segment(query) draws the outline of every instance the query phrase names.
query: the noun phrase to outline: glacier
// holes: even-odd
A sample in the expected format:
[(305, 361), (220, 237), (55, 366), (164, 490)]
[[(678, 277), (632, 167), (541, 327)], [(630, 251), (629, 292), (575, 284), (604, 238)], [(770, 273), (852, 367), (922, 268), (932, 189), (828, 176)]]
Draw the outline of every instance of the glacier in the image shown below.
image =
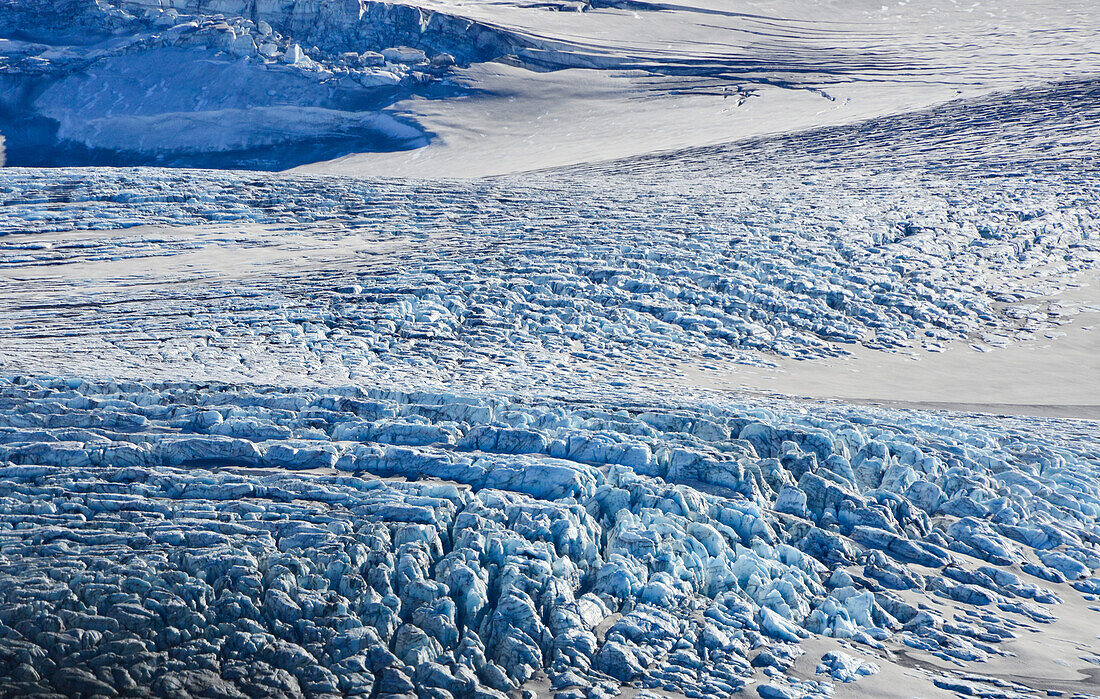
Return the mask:
[[(10, 697), (57, 691), (81, 695), (324, 696), (504, 696), (544, 676), (557, 697), (618, 696), (624, 682), (671, 696), (724, 696), (763, 680), (760, 696), (832, 696), (836, 685), (869, 676), (910, 647), (960, 666), (1014, 653), (1001, 644), (1057, 622), (1057, 609), (1070, 594), (1096, 600), (1100, 461), (1091, 424), (1068, 420), (927, 414), (839, 406), (807, 412), (781, 400), (698, 406), (516, 400), (380, 389), (283, 389), (212, 383), (97, 382), (16, 377), (3, 385), (0, 450), (3, 503), (3, 648)], [(816, 671), (791, 672), (811, 633), (868, 658), (830, 650)], [(993, 681), (926, 666), (927, 681), (938, 687), (997, 688)]]
[(1100, 169), (1100, 90), (1092, 3), (833, 3), (583, 0), (468, 2), (457, 0), (8, 0), (0, 11), (0, 259), (0, 697), (367, 697), (371, 699), (600, 699), (1100, 696)]

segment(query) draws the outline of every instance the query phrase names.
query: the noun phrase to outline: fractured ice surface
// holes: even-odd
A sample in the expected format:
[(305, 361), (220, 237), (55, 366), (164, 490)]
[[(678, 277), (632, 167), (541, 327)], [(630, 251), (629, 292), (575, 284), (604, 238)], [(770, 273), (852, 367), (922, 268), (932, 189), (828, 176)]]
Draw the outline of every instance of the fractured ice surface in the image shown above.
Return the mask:
[[(0, 310), (17, 371), (57, 373), (47, 346), (156, 364), (174, 375), (234, 379), (338, 372), (337, 378), (442, 385), (459, 378), (483, 387), (558, 386), (640, 372), (659, 378), (667, 365), (685, 362), (759, 362), (769, 354), (803, 358), (834, 357), (857, 345), (886, 350), (941, 349), (954, 340), (1010, 342), (1065, 323), (1068, 317), (1049, 298), (1098, 264), (1095, 169), (1053, 161), (1025, 172), (980, 172), (992, 132), (1033, 165), (1042, 161), (1041, 127), (1075, 97), (1095, 93), (1093, 82), (1008, 97), (977, 108), (971, 131), (947, 129), (962, 109), (746, 146), (744, 154), (714, 149), (680, 154), (675, 162), (641, 160), (555, 175), (444, 183), (150, 170), (6, 171), (0, 174), (2, 264), (9, 272), (34, 276), (63, 265), (68, 274), (48, 283), (0, 282), (6, 296), (26, 300)], [(940, 164), (918, 169), (919, 153), (906, 154), (898, 139), (916, 128), (957, 149)], [(209, 281), (200, 271), (216, 259), (234, 260), (257, 273), (246, 281), (212, 267)], [(860, 138), (858, 163), (813, 143)], [(63, 338), (93, 327), (95, 345), (73, 347)], [(1045, 115), (997, 132), (1010, 112)], [(43, 298), (69, 310), (45, 325)], [(150, 282), (164, 314), (144, 315)], [(100, 280), (107, 269), (126, 283), (106, 286)], [(74, 229), (105, 230), (103, 234), (65, 234)]]
[[(792, 697), (841, 695), (902, 676), (922, 689), (983, 696), (1025, 696), (1070, 683), (1004, 672), (1029, 637), (1076, 649), (1082, 663), (1100, 584), (1100, 457), (1096, 422), (895, 411), (726, 395), (674, 384), (677, 368), (884, 351), (921, 353), (961, 341), (1008, 345), (1023, 337), (1054, 333), (1078, 311), (1057, 294), (1089, 280), (1097, 265), (1097, 177), (1084, 142), (1097, 132), (1096, 83), (1086, 79), (847, 127), (515, 178), (460, 182), (369, 180), (231, 172), (97, 169), (0, 172), (0, 653), (2, 696), (349, 696), (454, 699), (517, 697)], [(314, 71), (312, 48), (282, 43), (262, 70)], [(389, 59), (423, 61), (395, 40)], [(356, 72), (388, 59), (358, 53)]]
[[(1088, 422), (946, 416), (837, 407), (806, 414), (782, 402), (686, 407), (568, 403), (363, 389), (293, 390), (214, 384), (91, 383), (63, 378), (5, 381), (0, 410), (0, 576), (0, 653), (7, 697), (53, 692), (84, 695), (329, 696), (499, 697), (545, 674), (557, 696), (615, 696), (623, 684), (694, 697), (725, 696), (767, 674), (760, 696), (829, 695), (834, 685), (878, 672), (877, 663), (837, 651), (822, 656), (816, 672), (830, 680), (785, 679), (804, 639), (815, 633), (874, 649), (891, 640), (961, 663), (998, 656), (1001, 642), (1046, 621), (1061, 595), (1094, 591), (1099, 558), (1100, 460)], [(927, 610), (923, 596), (959, 605), (954, 619)]]

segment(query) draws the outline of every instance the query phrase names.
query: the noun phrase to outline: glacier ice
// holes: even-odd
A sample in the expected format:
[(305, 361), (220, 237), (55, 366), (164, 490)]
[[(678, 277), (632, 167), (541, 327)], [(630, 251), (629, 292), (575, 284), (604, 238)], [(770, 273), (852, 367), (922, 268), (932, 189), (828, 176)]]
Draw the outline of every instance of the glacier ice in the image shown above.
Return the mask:
[[(289, 167), (373, 176), (99, 167), (0, 171), (0, 696), (363, 697), (396, 699), (822, 697), (902, 691), (1010, 697), (1088, 690), (1100, 593), (1100, 461), (1096, 421), (865, 407), (714, 386), (711, 377), (801, 363), (842, 372), (865, 357), (923, 361), (972, 348), (987, 356), (1085, 334), (1096, 282), (1098, 82), (1089, 75), (1092, 7), (1074, 0), (1042, 11), (1064, 29), (1021, 23), (1034, 10), (1000, 6), (995, 34), (983, 12), (886, 8), (873, 22), (895, 46), (850, 30), (853, 5), (823, 23), (813, 2), (780, 19), (708, 6), (594, 2), (513, 3), (133, 0), (26, 0), (1, 7), (0, 72), (0, 113), (17, 164), (34, 154), (68, 163)], [(447, 180), (439, 154), (468, 148), (460, 175), (564, 163), (600, 139), (601, 159), (645, 150), (650, 155), (490, 179)], [(781, 130), (785, 108), (818, 110), (814, 130), (729, 142), (722, 135), (747, 119)], [(411, 148), (407, 159), (315, 161), (369, 149)], [(568, 80), (587, 91), (588, 114), (555, 91)], [(1085, 361), (1067, 373), (1083, 387), (1095, 382)], [(1034, 386), (1037, 378), (1006, 373), (998, 382)], [(623, 109), (649, 131), (621, 129)], [(725, 132), (703, 117), (720, 103)], [(948, 387), (957, 408), (968, 401), (965, 387)], [(394, 179), (409, 168), (432, 179)]]
[[(1098, 459), (1088, 431), (1072, 421), (952, 416), (841, 407), (791, 414), (784, 403), (688, 407), (538, 402), (387, 391), (255, 388), (214, 384), (18, 379), (2, 384), (0, 484), (3, 494), (1, 607), (8, 696), (54, 691), (85, 694), (207, 692), (218, 696), (403, 694), (462, 697), (502, 696), (545, 674), (559, 696), (614, 696), (622, 683), (689, 696), (722, 696), (753, 684), (758, 670), (772, 668), (760, 696), (804, 696), (827, 690), (784, 675), (812, 633), (882, 653), (887, 640), (947, 659), (978, 661), (1004, 653), (998, 647), (1028, 625), (1054, 619), (1044, 608), (1075, 592), (1058, 586), (1097, 570)], [(837, 651), (824, 654), (815, 670), (843, 684), (875, 672), (877, 662)], [(950, 500), (908, 497), (921, 482), (984, 506), (980, 515), (948, 515)], [(914, 603), (911, 593), (958, 604), (966, 620)], [(650, 458), (622, 464), (625, 443), (640, 446)], [(703, 472), (677, 467), (689, 455), (710, 464)], [(1041, 577), (1005, 567), (1026, 560)], [(418, 424), (416, 434), (391, 428)]]

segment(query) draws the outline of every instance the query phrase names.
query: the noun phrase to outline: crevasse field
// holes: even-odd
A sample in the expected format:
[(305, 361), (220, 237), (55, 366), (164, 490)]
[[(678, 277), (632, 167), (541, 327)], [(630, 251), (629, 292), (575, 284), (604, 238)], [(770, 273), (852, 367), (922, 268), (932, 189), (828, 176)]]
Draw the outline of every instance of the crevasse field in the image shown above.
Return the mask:
[(0, 697), (487, 699), (1100, 696), (1100, 396), (1100, 9), (1088, 0), (866, 2), (575, 0), (0, 0), (0, 125), (8, 167), (0, 169)]

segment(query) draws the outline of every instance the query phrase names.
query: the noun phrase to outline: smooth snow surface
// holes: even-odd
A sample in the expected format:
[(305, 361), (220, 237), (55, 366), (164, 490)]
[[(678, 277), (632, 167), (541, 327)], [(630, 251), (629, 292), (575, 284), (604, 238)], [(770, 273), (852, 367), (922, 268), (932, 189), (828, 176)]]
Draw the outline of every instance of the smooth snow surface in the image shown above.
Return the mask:
[(489, 2), (25, 0), (0, 5), (0, 122), (13, 166), (0, 170), (0, 697), (363, 697), (371, 699), (669, 699), (727, 697), (1100, 696), (1100, 89), (1099, 14), (1091, 3), (648, 2), (633, 0)]
[(454, 80), (474, 89), (470, 98), (441, 101), (407, 100), (392, 105), (437, 135), (426, 149), (380, 157), (351, 156), (302, 169), (313, 172), (413, 176), (464, 176), (513, 172), (678, 149), (882, 116), (971, 97), (1100, 72), (1094, 37), (1100, 29), (1100, 15), (1092, 2), (891, 2), (707, 2), (595, 2), (584, 12), (545, 12), (515, 3), (458, 2), (426, 2), (421, 6), (505, 27), (532, 44), (506, 63), (477, 64), (455, 73)]

